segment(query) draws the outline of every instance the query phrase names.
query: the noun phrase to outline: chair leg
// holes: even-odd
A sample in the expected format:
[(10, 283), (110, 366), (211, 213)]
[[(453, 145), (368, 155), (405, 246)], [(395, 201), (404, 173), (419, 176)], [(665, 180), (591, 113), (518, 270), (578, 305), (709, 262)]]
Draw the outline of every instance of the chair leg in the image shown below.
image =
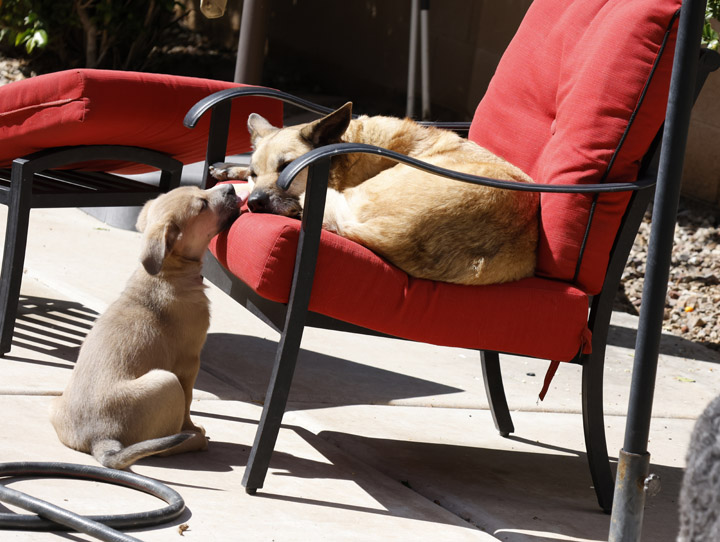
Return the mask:
[(248, 494), (255, 494), (257, 489), (262, 488), (276, 441), (286, 406), (297, 359), (304, 326), (302, 322), (289, 322), (284, 331), (277, 349), (275, 362), (266, 396), (262, 414), (242, 482)]
[(583, 422), (587, 455), (592, 479), (599, 505), (607, 513), (611, 512), (614, 493), (614, 478), (610, 465), (606, 441), (603, 408), (603, 374), (604, 348), (599, 352), (594, 352), (584, 360), (582, 375), (582, 390)]
[(23, 181), (21, 167), (14, 163), (12, 171), (10, 196), (8, 204), (8, 213), (0, 285), (0, 356), (3, 356), (10, 351), (20, 292), (27, 241), (30, 207), (31, 186), (32, 178)]
[(501, 436), (505, 437), (514, 432), (514, 427), (505, 395), (498, 353), (491, 351), (480, 351), (481, 363), (484, 380), (485, 388), (490, 407), (491, 412), (495, 425)]
[(294, 271), (284, 328), (278, 347), (273, 370), (261, 418), (242, 483), (249, 494), (255, 494), (257, 489), (262, 487), (279, 431), (287, 401), (302, 337), (311, 294), (315, 269), (320, 242), (320, 236), (325, 199), (329, 174), (329, 160), (311, 165), (308, 169), (305, 203)]

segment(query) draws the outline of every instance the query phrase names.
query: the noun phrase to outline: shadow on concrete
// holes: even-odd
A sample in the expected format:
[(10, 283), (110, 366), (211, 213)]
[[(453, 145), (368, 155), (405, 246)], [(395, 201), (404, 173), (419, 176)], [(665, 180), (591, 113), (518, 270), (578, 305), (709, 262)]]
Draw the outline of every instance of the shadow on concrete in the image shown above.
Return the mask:
[[(423, 506), (436, 511), (425, 517), (419, 517), (417, 505), (412, 500), (427, 500), (401, 482), (386, 477), (341, 450), (334, 444), (299, 426), (283, 424), (281, 429), (293, 431), (323, 456), (327, 461), (313, 460), (278, 451), (273, 453), (264, 489), (257, 490), (256, 498), (371, 514), (452, 524), (457, 524), (444, 510), (436, 509), (434, 505), (425, 502)], [(211, 472), (224, 472), (247, 466), (251, 445), (210, 440), (208, 451), (185, 454), (161, 458), (150, 457), (137, 462), (159, 468), (169, 469), (167, 479), (154, 476), (157, 481), (183, 487), (172, 480), (172, 470), (178, 469)], [(274, 477), (289, 477), (306, 480), (309, 486), (313, 484), (312, 480), (344, 480), (353, 482), (378, 503), (379, 507), (370, 507), (294, 495), (273, 494)], [(242, 424), (257, 425), (257, 421), (244, 418), (200, 412), (192, 412), (193, 418), (209, 417)], [(192, 486), (205, 490), (219, 490), (210, 486)], [(467, 527), (471, 529), (477, 528), (468, 522)], [(310, 487), (307, 493), (315, 493)]]
[[(337, 405), (364, 404), (386, 404), (394, 400), (459, 393), (465, 391), (457, 388), (301, 348), (289, 399), (291, 403), (311, 404), (316, 403)], [(274, 360), (277, 342), (257, 337), (237, 334), (212, 333), (208, 335), (203, 354), (203, 369), (223, 382), (246, 392), (253, 401), (261, 403), (264, 399)], [(392, 366), (392, 359), (387, 363)]]
[[(18, 311), (13, 337), (13, 344), (40, 353), (67, 361), (75, 362), (82, 342), (99, 314), (93, 310), (80, 303), (40, 297), (26, 296), (20, 296)], [(13, 359), (12, 356), (5, 356), (5, 359)], [(42, 363), (53, 364), (49, 362), (36, 361)]]
[[(607, 540), (610, 516), (600, 510), (591, 483), (586, 453), (516, 437), (509, 438), (517, 444), (509, 449), (492, 449), (486, 436), (478, 435), (478, 443), (486, 442), (488, 447), (377, 439), (336, 432), (321, 432), (318, 436), (365, 463), (475, 526), (504, 540), (517, 542), (572, 539), (583, 540)], [(660, 496), (648, 500), (645, 513), (643, 540), (673, 540), (675, 533), (668, 531), (677, 525), (677, 500), (683, 469), (653, 465), (650, 470), (661, 477), (663, 490)]]
[[(498, 450), (497, 436), (478, 435), (478, 446), (463, 446), (444, 443), (407, 441), (366, 437), (342, 432), (324, 431), (317, 435), (299, 426), (283, 424), (283, 430), (292, 430), (323, 456), (328, 462), (308, 459), (277, 451), (273, 455), (264, 488), (254, 497), (371, 514), (417, 519), (416, 508), (408, 505), (409, 500), (419, 497), (463, 520), (469, 529), (479, 529), (493, 534), (502, 540), (520, 542), (573, 539), (586, 541), (607, 540), (610, 516), (600, 510), (592, 487), (585, 453), (543, 442), (511, 437), (502, 443), (507, 448)], [(675, 538), (671, 530), (677, 525), (677, 500), (683, 469), (653, 465), (650, 470), (661, 477), (663, 489), (660, 495), (647, 501), (642, 540), (669, 541)], [(208, 452), (160, 458), (147, 458), (142, 462), (163, 468), (223, 472), (246, 466), (251, 445), (211, 440)], [(352, 481), (379, 503), (380, 509), (294, 495), (283, 495), (273, 490), (274, 477), (290, 477), (307, 480), (309, 494), (314, 493), (312, 480), (331, 479)], [(257, 425), (256, 420), (194, 411), (192, 416), (214, 418), (233, 423)], [(431, 518), (433, 522), (443, 521), (443, 514)]]
[[(673, 335), (666, 333), (661, 334), (660, 353), (671, 356), (716, 363), (720, 363), (720, 352), (713, 350), (698, 343)], [(634, 350), (637, 333), (636, 329), (629, 328), (615, 325), (611, 325), (608, 334), (608, 344), (629, 349)]]

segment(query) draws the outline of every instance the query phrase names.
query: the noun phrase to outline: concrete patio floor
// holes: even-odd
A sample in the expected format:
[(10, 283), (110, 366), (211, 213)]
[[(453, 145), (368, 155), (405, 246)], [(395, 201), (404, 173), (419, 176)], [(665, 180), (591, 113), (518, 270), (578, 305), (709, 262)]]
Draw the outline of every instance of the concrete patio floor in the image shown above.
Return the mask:
[[(188, 506), (182, 517), (170, 524), (130, 533), (144, 541), (180, 540), (179, 524), (188, 524), (182, 539), (209, 541), (361, 541), (413, 540), (606, 541), (610, 517), (598, 509), (587, 466), (581, 421), (580, 369), (566, 364), (562, 365), (543, 404), (536, 402), (548, 362), (504, 356), (503, 370), (517, 434), (505, 439), (496, 433), (488, 411), (477, 352), (307, 329), (287, 413), (264, 488), (254, 497), (245, 494), (241, 480), (260, 413), (278, 334), (211, 286), (212, 319), (192, 410), (195, 421), (205, 427), (211, 440), (208, 452), (142, 460), (131, 471), (162, 481), (180, 492)], [(62, 461), (95, 465), (93, 458), (65, 448), (56, 437), (47, 417), (48, 404), (64, 388), (83, 338), (95, 318), (118, 295), (137, 261), (140, 234), (112, 228), (76, 209), (32, 211), (22, 301), (12, 351), (0, 361), (0, 461)], [(720, 354), (668, 334), (663, 339), (650, 446), (652, 470), (662, 477), (663, 491), (647, 503), (643, 541), (674, 541), (677, 530), (677, 496), (685, 461), (686, 447), (695, 418), (720, 390)], [(129, 490), (88, 482), (28, 479), (2, 482), (82, 513), (122, 513), (159, 507), (155, 499)], [(606, 364), (606, 423), (610, 453), (615, 455), (622, 445), (636, 325), (635, 317), (615, 312)], [(2, 541), (92, 540), (80, 534), (1, 531)]]

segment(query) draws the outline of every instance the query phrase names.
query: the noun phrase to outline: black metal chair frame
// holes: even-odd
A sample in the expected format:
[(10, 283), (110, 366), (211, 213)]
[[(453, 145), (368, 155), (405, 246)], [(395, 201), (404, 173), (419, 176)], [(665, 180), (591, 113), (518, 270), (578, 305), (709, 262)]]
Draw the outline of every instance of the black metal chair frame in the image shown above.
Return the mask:
[[(180, 185), (182, 163), (163, 153), (144, 148), (127, 146), (96, 145), (92, 146), (62, 147), (43, 150), (28, 156), (15, 159), (10, 169), (0, 169), (0, 203), (8, 206), (8, 211), (0, 287), (0, 356), (10, 351), (14, 325), (17, 314), (19, 296), (26, 250), (30, 211), (35, 208), (139, 206), (151, 199)], [(126, 178), (115, 174), (62, 168), (75, 164), (86, 163), (99, 160), (142, 164), (160, 170), (160, 182), (155, 185)]]
[[(603, 371), (605, 350), (613, 304), (634, 238), (653, 195), (657, 176), (657, 156), (652, 160), (662, 138), (662, 129), (646, 158), (640, 179), (634, 183), (611, 183), (588, 185), (526, 185), (461, 174), (435, 167), (381, 148), (360, 144), (344, 143), (318, 148), (297, 159), (283, 171), (276, 184), (286, 190), (297, 174), (308, 167), (308, 181), (292, 284), (288, 305), (265, 300), (228, 271), (208, 252), (204, 269), (205, 277), (281, 333), (262, 415), (243, 480), (247, 492), (253, 494), (262, 487), (285, 409), (304, 326), (387, 336), (381, 333), (344, 322), (308, 310), (318, 249), (331, 158), (340, 154), (355, 153), (375, 153), (405, 164), (456, 180), (515, 190), (530, 190), (538, 192), (599, 193), (633, 191), (614, 244), (601, 293), (592, 298), (588, 323), (593, 338), (591, 355), (579, 354), (572, 362), (582, 365), (582, 411), (588, 461), (599, 505), (605, 512), (610, 512), (613, 500), (614, 480), (607, 451), (603, 415)], [(211, 123), (205, 164), (224, 162), (231, 100), (240, 96), (255, 95), (272, 97), (321, 115), (329, 113), (329, 109), (276, 90), (275, 89), (229, 89), (212, 95), (195, 105), (185, 117), (185, 125), (192, 128), (204, 114), (211, 110)], [(503, 387), (498, 352), (480, 351), (485, 386), (494, 422), (500, 433), (505, 437), (514, 430)], [(703, 49), (696, 84), (683, 90), (697, 96), (708, 74), (720, 65), (720, 55)], [(433, 125), (456, 130), (467, 130), (469, 123), (441, 123)], [(684, 144), (667, 150), (675, 160), (682, 160)]]
[[(364, 152), (378, 152), (389, 158), (411, 165), (417, 165), (415, 161), (385, 150), (358, 144), (337, 144), (312, 151), (287, 167), (277, 184), (288, 186), (294, 176), (306, 167), (310, 168), (297, 257), (289, 303), (285, 305), (264, 299), (223, 267), (211, 253), (206, 254), (204, 274), (207, 279), (281, 333), (270, 386), (266, 395), (265, 406), (243, 483), (250, 494), (262, 487), (286, 404), (304, 326), (383, 336), (387, 335), (328, 317), (308, 310), (319, 237), (330, 158), (341, 153)], [(618, 185), (586, 185), (582, 187), (562, 187), (578, 193), (604, 189), (608, 191), (637, 190), (630, 203), (614, 249), (602, 293), (592, 300), (589, 326), (593, 335), (593, 352), (589, 355), (578, 355), (572, 362), (582, 364), (583, 419), (590, 469), (600, 505), (606, 511), (610, 512), (614, 481), (610, 468), (604, 431), (602, 382), (605, 345), (613, 303), (623, 269), (638, 228), (652, 195), (654, 180), (650, 177), (642, 182)], [(480, 356), (486, 391), (496, 427), (503, 437), (515, 432), (504, 391), (498, 352), (480, 350)], [(538, 191), (559, 192), (552, 186), (536, 185)], [(500, 181), (483, 179), (478, 184), (493, 184)], [(423, 169), (437, 172), (435, 168), (426, 165)], [(298, 104), (288, 96), (285, 101)], [(218, 163), (225, 159), (219, 156)]]

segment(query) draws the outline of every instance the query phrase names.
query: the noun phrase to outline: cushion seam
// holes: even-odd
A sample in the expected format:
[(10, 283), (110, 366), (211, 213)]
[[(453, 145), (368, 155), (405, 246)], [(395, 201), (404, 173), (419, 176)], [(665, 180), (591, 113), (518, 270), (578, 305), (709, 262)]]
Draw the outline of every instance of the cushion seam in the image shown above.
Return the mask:
[(11, 116), (13, 115), (35, 110), (42, 110), (48, 107), (55, 107), (69, 104), (77, 101), (81, 102), (84, 98), (66, 98), (68, 99), (57, 100), (40, 104), (34, 104), (20, 108), (9, 111), (4, 112), (0, 112), (0, 118)]

